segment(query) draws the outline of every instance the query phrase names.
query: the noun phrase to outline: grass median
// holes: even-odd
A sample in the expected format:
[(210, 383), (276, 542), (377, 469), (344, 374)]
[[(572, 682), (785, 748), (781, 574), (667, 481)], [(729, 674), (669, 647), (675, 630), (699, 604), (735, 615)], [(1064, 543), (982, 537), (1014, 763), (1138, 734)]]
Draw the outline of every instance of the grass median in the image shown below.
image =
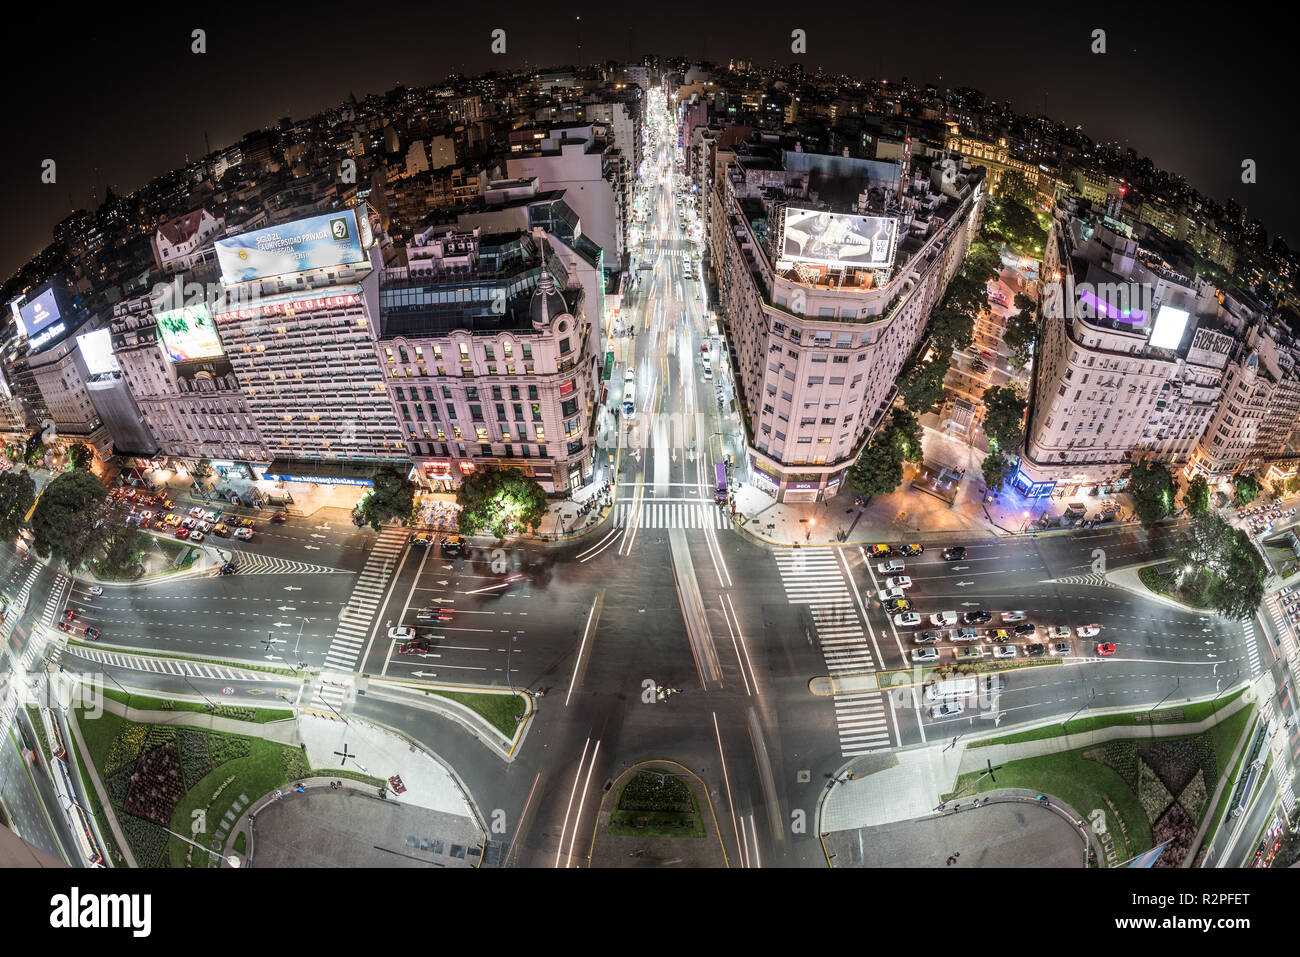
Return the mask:
[(170, 699), (164, 699), (138, 694), (128, 694), (115, 689), (104, 688), (103, 692), (106, 697), (137, 710), (147, 711), (200, 713), (259, 724), (292, 718), (293, 713), (285, 709), (262, 708), (228, 705), (218, 705), (211, 707), (204, 703)]
[(514, 716), (527, 713), (529, 707), (523, 696), (508, 694), (494, 694), (437, 690), (430, 690), (425, 693), (447, 698), (463, 705), (473, 711), (499, 731), (508, 739), (513, 739), (519, 723)]

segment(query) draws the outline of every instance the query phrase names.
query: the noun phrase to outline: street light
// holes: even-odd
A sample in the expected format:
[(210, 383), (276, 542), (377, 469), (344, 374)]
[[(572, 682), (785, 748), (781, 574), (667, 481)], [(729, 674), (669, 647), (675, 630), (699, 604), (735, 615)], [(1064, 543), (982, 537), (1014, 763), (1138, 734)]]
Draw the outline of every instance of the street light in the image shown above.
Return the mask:
[(811, 532), (816, 523), (815, 518), (810, 518), (807, 530), (806, 537), (806, 541), (810, 541)]
[(1155, 711), (1179, 689), (1181, 682), (1181, 676), (1177, 676), (1176, 687), (1168, 694), (1163, 697), (1148, 713), (1148, 724), (1152, 731), (1152, 737), (1154, 737), (1154, 732), (1153, 715)]

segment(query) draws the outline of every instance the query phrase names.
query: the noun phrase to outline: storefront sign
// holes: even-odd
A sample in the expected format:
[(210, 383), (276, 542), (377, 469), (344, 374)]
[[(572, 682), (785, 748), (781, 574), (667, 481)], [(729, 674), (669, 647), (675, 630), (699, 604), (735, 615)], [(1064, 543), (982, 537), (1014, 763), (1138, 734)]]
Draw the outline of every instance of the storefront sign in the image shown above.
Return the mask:
[(304, 298), (270, 303), (248, 308), (238, 309), (217, 313), (214, 318), (220, 322), (238, 319), (245, 319), (269, 317), (279, 315), (294, 315), (301, 312), (359, 304), (360, 300), (355, 294)]
[(818, 489), (820, 486), (820, 482), (794, 482), (787, 485), (787, 489), (802, 490)]
[(301, 483), (309, 483), (327, 485), (338, 485), (372, 487), (374, 483), (368, 479), (337, 477), (321, 477), (268, 473), (262, 475), (265, 480)]

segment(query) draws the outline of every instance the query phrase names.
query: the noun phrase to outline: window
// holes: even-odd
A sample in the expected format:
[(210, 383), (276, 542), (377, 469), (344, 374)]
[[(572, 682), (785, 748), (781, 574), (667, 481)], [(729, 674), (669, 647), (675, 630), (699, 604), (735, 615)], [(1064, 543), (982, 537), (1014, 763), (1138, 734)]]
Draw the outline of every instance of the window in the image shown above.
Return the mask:
[(490, 362), (495, 361), (494, 349), (492, 345), (485, 343), (484, 348), (485, 356), (486, 360)]
[(837, 334), (836, 347), (839, 348), (851, 348), (853, 337), (852, 333), (841, 332)]
[(823, 385), (823, 377), (819, 376), (814, 377), (809, 377), (808, 382), (808, 386), (819, 385)]
[(542, 416), (539, 403), (531, 403), (530, 408), (533, 421), (537, 422), (542, 420)]
[(812, 362), (817, 363), (824, 363), (828, 362), (828, 354), (814, 354), (812, 357)]
[(504, 404), (499, 403), (495, 405), (496, 416), (499, 422), (506, 419)]
[(522, 405), (519, 403), (513, 403), (513, 418), (520, 421), (523, 417), (522, 410)]
[(537, 400), (539, 396), (538, 395), (538, 387), (534, 385), (530, 385), (528, 388), (528, 398), (531, 400)]
[(821, 425), (828, 425), (833, 426), (835, 423), (835, 417), (824, 418), (821, 419)]
[(848, 364), (849, 358), (846, 356), (837, 355), (833, 357), (833, 362), (839, 364)]
[(567, 355), (571, 352), (570, 339), (566, 337), (560, 340), (559, 345), (560, 355)]
[(468, 345), (465, 343), (460, 343), (459, 346), (460, 357), (462, 362), (469, 361), (470, 356), (469, 355)]
[(803, 417), (800, 422), (801, 426), (807, 426), (816, 424), (816, 417)]
[(532, 355), (531, 344), (527, 343), (521, 344), (523, 360), (532, 360)]
[(472, 404), (470, 406), (471, 419), (474, 421), (483, 421), (482, 410), (480, 405)]
[(479, 397), (477, 387), (467, 387), (466, 392), (466, 398), (470, 401), (477, 401)]

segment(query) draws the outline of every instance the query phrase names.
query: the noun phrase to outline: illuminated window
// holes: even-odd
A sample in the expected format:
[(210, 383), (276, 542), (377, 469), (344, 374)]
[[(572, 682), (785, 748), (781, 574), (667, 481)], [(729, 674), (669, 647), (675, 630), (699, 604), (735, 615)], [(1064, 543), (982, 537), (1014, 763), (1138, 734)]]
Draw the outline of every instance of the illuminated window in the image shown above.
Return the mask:
[(543, 426), (537, 425), (539, 426), (535, 426), (536, 440), (539, 442), (545, 442), (545, 430)]
[(459, 345), (460, 357), (462, 361), (469, 361), (469, 353), (467, 344), (461, 343)]

